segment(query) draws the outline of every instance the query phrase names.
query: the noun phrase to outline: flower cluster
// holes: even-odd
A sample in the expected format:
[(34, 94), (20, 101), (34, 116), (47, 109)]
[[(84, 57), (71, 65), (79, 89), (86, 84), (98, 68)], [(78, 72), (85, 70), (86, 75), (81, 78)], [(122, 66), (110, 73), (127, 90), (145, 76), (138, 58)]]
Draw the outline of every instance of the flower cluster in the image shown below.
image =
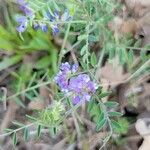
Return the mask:
[(62, 21), (62, 22), (67, 21), (68, 21), (72, 18), (71, 17), (68, 10), (66, 9), (62, 15), (61, 17), (58, 11), (56, 11), (55, 10), (54, 15), (51, 15), (48, 11), (47, 15), (49, 19), (49, 21), (53, 23), (53, 24), (50, 25), (52, 29), (53, 35), (55, 35), (59, 32), (59, 28), (57, 22)]
[[(48, 25), (49, 23), (52, 30), (53, 35), (56, 35), (59, 31), (58, 21), (59, 22), (63, 22), (68, 21), (72, 18), (71, 17), (68, 10), (66, 9), (62, 15), (59, 15), (61, 14), (57, 11), (53, 11), (55, 12), (52, 14), (48, 11), (43, 17), (41, 20), (42, 21), (37, 21), (33, 20), (33, 28), (36, 30), (40, 29), (44, 32), (47, 32), (48, 30)], [(28, 25), (29, 21), (30, 18), (34, 19), (35, 15), (33, 10), (30, 7), (28, 2), (25, 1), (27, 0), (17, 0), (17, 2), (19, 5), (20, 10), (23, 11), (24, 15), (24, 16), (19, 17), (17, 20), (17, 21), (19, 25), (16, 29), (17, 29), (17, 31), (21, 33), (25, 31)], [(46, 22), (48, 23), (45, 23)]]
[(92, 95), (93, 94), (95, 93), (97, 88), (98, 88), (97, 84), (93, 82), (87, 74), (83, 74), (75, 75), (78, 69), (78, 65), (76, 64), (75, 64), (71, 66), (70, 65), (67, 61), (66, 63), (62, 63), (61, 67), (60, 65), (60, 70), (55, 78), (55, 81), (60, 88), (61, 91), (68, 96), (71, 96), (72, 99), (74, 104), (76, 104), (80, 102), (80, 101), (84, 102), (85, 101), (89, 101)]
[(21, 33), (25, 31), (28, 25), (28, 21), (29, 23), (28, 19), (29, 17), (33, 17), (34, 19), (34, 14), (32, 10), (30, 8), (28, 3), (24, 0), (17, 0), (17, 2), (19, 5), (20, 10), (23, 11), (24, 15), (25, 16), (20, 16), (17, 20), (17, 21), (19, 25), (20, 26), (17, 26), (16, 30)]

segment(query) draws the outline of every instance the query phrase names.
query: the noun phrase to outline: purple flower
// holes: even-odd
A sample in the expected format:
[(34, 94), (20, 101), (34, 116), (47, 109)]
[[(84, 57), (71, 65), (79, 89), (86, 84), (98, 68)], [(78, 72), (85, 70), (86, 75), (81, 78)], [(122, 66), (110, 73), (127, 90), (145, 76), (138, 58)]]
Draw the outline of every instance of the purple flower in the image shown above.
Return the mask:
[(49, 31), (48, 30), (48, 26), (45, 24), (41, 24), (40, 26), (42, 31), (45, 32)]
[(24, 0), (17, 0), (17, 2), (20, 6), (19, 5), (20, 10), (22, 10), (24, 12), (25, 16), (20, 16), (22, 17), (18, 18), (17, 22), (19, 23), (19, 26), (16, 27), (16, 30), (21, 33), (25, 31), (27, 27), (28, 23), (28, 17), (34, 17), (33, 12), (29, 7), (29, 4)]
[(68, 74), (61, 71), (57, 74), (57, 75), (54, 80), (55, 80), (55, 81), (58, 85), (60, 87), (61, 91), (67, 93), (68, 91)]
[(73, 97), (73, 104), (78, 104), (80, 102), (81, 98), (78, 94), (77, 96)]
[(60, 70), (67, 72), (70, 71), (71, 67), (69, 63), (67, 62), (63, 63), (62, 63), (60, 67)]
[(67, 61), (66, 63), (62, 63), (60, 67), (60, 71), (59, 72), (55, 78), (55, 81), (60, 88), (62, 92), (68, 96), (68, 95), (71, 96), (74, 105), (80, 102), (81, 100), (82, 102), (89, 101), (91, 98), (92, 94), (94, 94), (95, 93), (97, 88), (98, 88), (97, 84), (95, 82), (91, 81), (90, 77), (86, 74), (80, 74), (76, 76), (75, 73), (76, 73), (78, 69), (78, 65), (76, 64), (75, 64), (71, 66), (70, 65)]
[(61, 17), (61, 21), (68, 21), (72, 18), (69, 13), (68, 9), (66, 9), (62, 15)]
[(57, 35), (59, 33), (59, 29), (57, 25), (51, 25), (53, 35)]
[(59, 20), (60, 16), (58, 11), (54, 11), (54, 12), (53, 16), (48, 10), (47, 15), (47, 16), (50, 21), (50, 22), (54, 22)]
[(72, 67), (72, 73), (78, 72), (77, 71), (79, 66), (77, 65), (79, 64), (74, 64)]
[(23, 13), (27, 16), (33, 16), (33, 11), (29, 8), (29, 4), (24, 0), (17, 0), (17, 2), (20, 6), (19, 7), (22, 12), (23, 10)]
[(34, 22), (33, 27), (36, 31), (40, 28), (40, 25), (38, 23)]
[(71, 15), (70, 17), (69, 12), (67, 9), (64, 11), (64, 15), (63, 13), (61, 17), (58, 11), (54, 11), (54, 12), (53, 16), (52, 14), (49, 13), (51, 12), (47, 12), (47, 16), (51, 23), (52, 21), (53, 25), (52, 23), (51, 25), (53, 35), (57, 35), (59, 32), (59, 28), (57, 22), (60, 21), (67, 21), (71, 19)]
[(16, 30), (21, 33), (25, 31), (27, 27), (28, 23), (28, 21), (26, 17), (24, 16), (20, 16), (22, 17), (19, 17), (17, 21), (19, 24), (20, 25), (16, 27)]
[(54, 17), (56, 21), (59, 20), (60, 16), (58, 11), (54, 11)]

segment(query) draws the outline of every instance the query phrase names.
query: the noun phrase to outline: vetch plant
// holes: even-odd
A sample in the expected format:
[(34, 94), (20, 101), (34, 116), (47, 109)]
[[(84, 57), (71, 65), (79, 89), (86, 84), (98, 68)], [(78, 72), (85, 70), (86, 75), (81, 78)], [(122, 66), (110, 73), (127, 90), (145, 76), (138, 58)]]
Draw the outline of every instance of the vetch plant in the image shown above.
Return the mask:
[[(101, 89), (101, 85), (94, 76), (96, 68), (101, 64), (100, 60), (97, 60), (95, 53), (90, 54), (90, 46), (91, 42), (97, 41), (99, 34), (97, 36), (97, 28), (99, 24), (103, 23), (102, 18), (98, 19), (97, 14), (100, 12), (95, 12), (94, 8), (95, 2), (89, 1), (93, 3), (91, 8), (88, 10), (89, 4), (88, 2), (74, 1), (68, 8), (67, 3), (59, 1), (58, 2), (53, 0), (47, 1), (40, 1), (34, 0), (37, 2), (35, 3), (31, 0), (27, 1), (23, 0), (17, 0), (17, 4), (19, 5), (19, 8), (24, 14), (17, 18), (18, 25), (16, 29), (20, 33), (28, 32), (28, 28), (32, 27), (36, 31), (40, 29), (44, 32), (47, 32), (50, 26), (53, 35), (57, 35), (59, 33), (64, 35), (64, 40), (60, 52), (58, 66), (58, 72), (55, 77), (49, 80), (48, 82), (32, 87), (25, 91), (25, 95), (29, 98), (32, 99), (28, 93), (32, 89), (35, 94), (35, 90), (41, 86), (49, 84), (56, 84), (57, 91), (53, 97), (54, 103), (50, 104), (43, 110), (39, 112), (32, 116), (26, 115), (33, 123), (30, 125), (38, 125), (37, 131), (38, 135), (41, 135), (41, 127), (48, 127), (55, 130), (64, 124), (65, 119), (71, 115), (73, 118), (77, 134), (80, 139), (81, 133), (79, 118), (78, 114), (83, 105), (87, 105), (91, 118), (93, 116), (93, 112), (97, 112), (94, 116), (97, 119), (93, 121), (96, 123), (96, 130), (99, 131), (105, 126), (110, 128), (102, 146), (103, 147), (110, 138), (113, 133), (113, 126), (118, 128), (121, 126), (114, 120), (110, 117), (117, 117), (121, 115), (119, 112), (109, 112), (107, 104), (111, 106), (109, 107), (116, 107), (117, 103), (113, 102), (108, 104), (102, 102), (101, 98), (105, 97)], [(81, 57), (81, 61), (73, 63), (68, 62), (62, 63), (62, 61), (66, 53), (72, 50), (75, 46), (79, 46)], [(15, 145), (16, 143), (17, 136), (16, 132), (23, 129), (25, 139), (28, 139), (29, 134), (28, 129), (29, 125), (25, 125), (14, 122), (21, 128), (14, 130), (9, 129), (7, 134), (13, 134), (13, 140)], [(78, 36), (77, 41), (71, 48), (66, 51), (65, 46), (70, 33), (70, 32), (75, 33), (77, 29), (82, 34)], [(68, 39), (68, 40), (71, 43), (75, 42)], [(77, 8), (74, 11), (74, 5)], [(60, 4), (64, 4), (62, 8)], [(66, 30), (65, 25), (68, 25)], [(18, 92), (17, 96), (21, 94)], [(96, 3), (100, 6), (99, 2)], [(71, 16), (71, 11), (73, 12)], [(81, 13), (82, 15), (78, 15)], [(82, 68), (82, 72), (80, 71)]]
[[(63, 128), (67, 126), (66, 120), (70, 117), (73, 121), (76, 130), (75, 135), (78, 141), (82, 138), (82, 134), (84, 127), (83, 117), (87, 118), (94, 123), (96, 132), (102, 132), (106, 133), (104, 138), (98, 141), (102, 141), (101, 148), (103, 148), (112, 136), (120, 131), (123, 131), (122, 126), (118, 118), (123, 114), (117, 111), (118, 103), (114, 101), (103, 101), (104, 98), (109, 96), (110, 92), (103, 90), (103, 85), (96, 77), (96, 72), (102, 65), (106, 56), (110, 61), (114, 58), (117, 58), (122, 65), (126, 64), (128, 69), (128, 61), (132, 63), (133, 54), (132, 48), (129, 52), (125, 50), (129, 42), (126, 39), (126, 43), (122, 40), (116, 38), (108, 28), (108, 23), (113, 17), (113, 13), (119, 7), (114, 0), (69, 0), (65, 1), (59, 0), (17, 0), (16, 2), (23, 15), (17, 15), (17, 25), (16, 30), (24, 36), (25, 32), (41, 32), (48, 35), (48, 42), (53, 37), (54, 42), (58, 43), (58, 48), (54, 58), (58, 59), (57, 66), (53, 62), (52, 58), (46, 57), (39, 66), (44, 64), (48, 64), (47, 60), (52, 62), (47, 67), (50, 71), (45, 73), (40, 67), (35, 68), (41, 70), (36, 74), (34, 74), (31, 80), (23, 91), (18, 91), (14, 94), (4, 99), (9, 100), (22, 97), (32, 101), (36, 97), (42, 100), (40, 93), (40, 87), (45, 87), (49, 90), (49, 94), (51, 98), (51, 102), (42, 110), (35, 111), (32, 115), (26, 115), (31, 122), (31, 124), (26, 125), (16, 122), (12, 122), (19, 128), (15, 129), (7, 129), (7, 133), (1, 136), (13, 134), (13, 140), (15, 145), (17, 142), (17, 132), (22, 130), (24, 135), (24, 140), (31, 136), (29, 130), (30, 126), (37, 126), (37, 135), (40, 136), (42, 132), (42, 128), (50, 129), (56, 132), (58, 128)], [(131, 79), (148, 67), (148, 62), (146, 62), (128, 79)], [(48, 55), (53, 55), (53, 46), (47, 48)], [(35, 33), (31, 35), (35, 38), (36, 44), (41, 42), (35, 37)], [(36, 80), (36, 76), (41, 77), (41, 73), (44, 76), (38, 81)], [(44, 41), (42, 41), (40, 48), (43, 50)], [(52, 32), (52, 37), (48, 34), (49, 28)], [(82, 113), (82, 109), (86, 112), (87, 116)], [(24, 49), (29, 47), (23, 44)], [(53, 74), (48, 74), (53, 69)], [(33, 43), (29, 44), (32, 48)], [(20, 87), (21, 78), (18, 87)], [(27, 49), (26, 53), (30, 53)], [(146, 56), (144, 60), (148, 60)], [(27, 84), (25, 83), (23, 87)]]

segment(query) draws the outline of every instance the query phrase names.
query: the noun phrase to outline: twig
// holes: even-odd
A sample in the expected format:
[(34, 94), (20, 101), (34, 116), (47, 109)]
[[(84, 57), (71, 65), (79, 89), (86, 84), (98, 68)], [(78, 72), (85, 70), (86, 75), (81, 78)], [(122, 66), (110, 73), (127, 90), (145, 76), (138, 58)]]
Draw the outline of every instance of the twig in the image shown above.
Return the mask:
[(145, 69), (150, 63), (150, 59), (144, 63), (138, 70), (133, 73), (130, 77), (123, 81), (115, 82), (103, 84), (101, 84), (101, 86), (112, 85), (116, 85), (126, 83), (130, 81), (132, 79), (138, 74), (142, 71), (144, 70), (142, 69)]

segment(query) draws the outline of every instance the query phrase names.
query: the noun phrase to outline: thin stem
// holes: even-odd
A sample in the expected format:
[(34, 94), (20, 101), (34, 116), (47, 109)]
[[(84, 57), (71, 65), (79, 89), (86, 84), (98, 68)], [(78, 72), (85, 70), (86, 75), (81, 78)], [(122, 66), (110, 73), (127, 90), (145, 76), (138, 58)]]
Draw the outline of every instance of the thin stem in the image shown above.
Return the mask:
[(150, 51), (150, 49), (146, 48), (134, 47), (126, 47), (124, 48), (135, 50), (139, 50), (139, 51), (143, 50), (146, 51)]
[(36, 89), (42, 86), (48, 85), (48, 84), (52, 83), (52, 80), (49, 81), (45, 82), (44, 82), (36, 85), (28, 88), (19, 92), (18, 92), (15, 94), (8, 97), (7, 96), (7, 100), (10, 99), (16, 98), (15, 97), (25, 93), (32, 90)]
[(77, 20), (63, 21), (59, 21), (51, 22), (48, 20), (40, 20), (34, 19), (36, 20), (32, 20), (36, 22), (41, 22), (51, 24), (49, 25), (58, 24), (71, 24), (69, 23), (73, 24), (78, 23), (83, 24), (87, 24), (87, 21), (81, 20)]
[(69, 23), (67, 29), (64, 39), (60, 52), (59, 56), (58, 65), (59, 67), (60, 65), (60, 64), (64, 55), (63, 52), (63, 51), (65, 47), (66, 43), (69, 33), (71, 25), (71, 23)]
[(27, 128), (31, 126), (35, 125), (35, 123), (30, 123), (32, 124), (29, 124), (14, 130), (7, 133), (1, 134), (0, 133), (0, 137), (4, 137), (9, 135), (15, 132), (17, 132), (25, 128)]
[[(74, 122), (77, 133), (79, 139), (81, 136), (80, 128), (77, 120), (75, 115), (75, 111), (73, 111), (71, 112)], [(69, 98), (69, 102), (72, 109), (74, 110), (74, 107), (70, 99)]]
[(150, 59), (147, 61), (136, 71), (126, 80), (124, 81), (127, 82), (137, 75), (138, 74), (142, 72), (149, 64), (150, 66)]

